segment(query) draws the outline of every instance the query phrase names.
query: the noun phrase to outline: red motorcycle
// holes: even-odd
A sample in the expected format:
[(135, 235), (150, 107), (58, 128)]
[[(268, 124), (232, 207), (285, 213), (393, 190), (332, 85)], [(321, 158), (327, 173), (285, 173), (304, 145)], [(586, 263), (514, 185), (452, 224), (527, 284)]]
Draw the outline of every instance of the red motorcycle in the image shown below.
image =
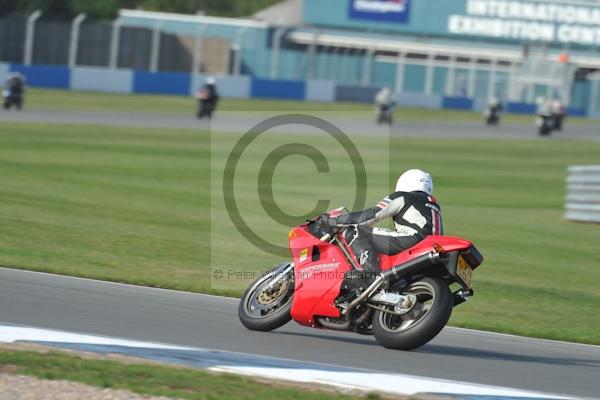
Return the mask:
[[(271, 331), (294, 319), (299, 324), (311, 327), (355, 332), (374, 335), (379, 344), (387, 348), (409, 350), (422, 346), (436, 336), (448, 322), (453, 307), (462, 303), (473, 295), (472, 272), (483, 262), (483, 257), (469, 240), (448, 236), (429, 236), (411, 248), (394, 255), (379, 254), (382, 273), (368, 286), (358, 272), (361, 268), (343, 235), (343, 229), (332, 230), (317, 217), (291, 230), (288, 235), (293, 262), (284, 262), (255, 281), (245, 292), (239, 304), (238, 314), (243, 325), (252, 330)], [(348, 212), (344, 207), (326, 213), (334, 217)], [(452, 284), (458, 288), (451, 293)]]

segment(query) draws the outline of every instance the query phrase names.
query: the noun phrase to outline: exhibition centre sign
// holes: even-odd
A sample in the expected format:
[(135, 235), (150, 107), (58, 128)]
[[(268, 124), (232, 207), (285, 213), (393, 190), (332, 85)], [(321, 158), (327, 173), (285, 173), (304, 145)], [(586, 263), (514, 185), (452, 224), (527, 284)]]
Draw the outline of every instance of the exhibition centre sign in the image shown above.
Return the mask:
[(600, 7), (589, 5), (529, 1), (505, 0), (467, 0), (465, 14), (453, 14), (448, 17), (448, 32), (453, 34), (530, 41), (573, 43), (584, 45), (600, 45)]

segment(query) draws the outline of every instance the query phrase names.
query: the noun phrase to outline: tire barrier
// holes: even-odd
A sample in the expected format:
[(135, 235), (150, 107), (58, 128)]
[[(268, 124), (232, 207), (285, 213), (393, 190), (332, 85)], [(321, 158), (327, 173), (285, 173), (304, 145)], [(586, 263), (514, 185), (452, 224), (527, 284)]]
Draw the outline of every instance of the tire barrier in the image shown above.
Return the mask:
[(573, 221), (600, 223), (600, 165), (588, 165), (586, 166), (569, 166), (566, 184), (565, 219)]

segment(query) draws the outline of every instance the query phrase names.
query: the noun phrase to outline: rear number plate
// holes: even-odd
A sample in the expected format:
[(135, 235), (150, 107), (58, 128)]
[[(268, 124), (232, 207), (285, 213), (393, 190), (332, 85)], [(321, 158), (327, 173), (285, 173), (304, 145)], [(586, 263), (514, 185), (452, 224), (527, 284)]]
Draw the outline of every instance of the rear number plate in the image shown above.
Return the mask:
[(469, 287), (471, 287), (472, 275), (472, 270), (468, 264), (464, 259), (463, 257), (459, 255), (458, 259), (457, 268), (457, 274), (465, 284)]

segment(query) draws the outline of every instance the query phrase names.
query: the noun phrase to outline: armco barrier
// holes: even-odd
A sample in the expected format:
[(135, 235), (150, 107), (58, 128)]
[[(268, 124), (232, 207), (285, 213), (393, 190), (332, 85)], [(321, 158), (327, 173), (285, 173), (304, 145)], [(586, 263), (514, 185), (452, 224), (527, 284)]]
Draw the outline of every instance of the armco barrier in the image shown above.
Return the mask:
[(473, 104), (473, 110), (475, 111), (482, 112), (486, 107), (488, 103), (488, 99), (474, 99)]
[(514, 102), (507, 102), (506, 105), (506, 112), (513, 113), (527, 114), (531, 114), (536, 113), (538, 107), (534, 104)]
[(74, 90), (83, 90), (109, 92), (127, 93), (131, 93), (133, 89), (133, 71), (125, 69), (112, 69), (93, 67), (76, 67), (71, 70), (71, 77), (70, 88)]
[(222, 77), (216, 77), (218, 91), (220, 96), (234, 98), (250, 98), (252, 79), (248, 76), (226, 76)]
[(3, 83), (8, 77), (10, 73), (10, 65), (8, 64), (0, 63), (0, 83)]
[[(49, 65), (29, 65), (0, 63), (0, 85), (13, 72), (19, 72), (25, 75), (29, 86), (51, 88), (126, 93), (144, 93), (186, 95), (193, 95), (203, 83), (206, 76), (201, 74), (194, 75), (183, 72), (160, 72), (136, 71), (129, 69), (112, 69), (101, 67), (92, 67), (80, 66), (73, 68)], [(259, 79), (246, 75), (216, 77), (218, 90), (222, 97), (241, 98), (289, 99), (293, 100), (321, 102), (343, 101), (367, 103), (372, 104), (379, 87), (337, 85), (332, 81), (321, 81), (317, 80), (299, 81)], [(396, 94), (396, 99), (399, 106), (438, 109), (442, 108), (481, 111), (485, 105), (485, 100), (460, 97), (446, 97), (405, 92)], [(505, 111), (511, 113), (535, 114), (538, 107), (534, 104), (519, 102), (505, 102)], [(587, 117), (600, 120), (600, 111), (568, 108), (567, 116)]]
[(345, 86), (337, 86), (335, 89), (335, 100), (338, 101), (361, 102), (364, 103), (373, 103), (377, 92), (378, 92), (379, 88), (373, 87)]
[(70, 87), (70, 70), (68, 67), (43, 65), (35, 65), (27, 66), (19, 64), (10, 64), (10, 72), (19, 72), (26, 76), (27, 84), (32, 86), (52, 88), (67, 89)]
[(463, 97), (446, 97), (448, 96), (442, 98), (442, 108), (448, 109), (469, 110), (473, 110), (473, 101), (471, 98)]
[[(252, 79), (248, 76), (215, 76), (219, 96), (227, 98), (249, 98), (250, 96), (251, 83)], [(190, 90), (190, 95), (194, 96), (197, 91), (203, 86), (208, 75), (195, 74), (192, 78)]]
[(586, 117), (588, 114), (586, 110), (579, 109), (573, 108), (568, 108), (566, 114), (567, 112), (567, 116), (571, 116)]
[(297, 100), (305, 100), (306, 86), (305, 81), (272, 80), (262, 79), (253, 79), (251, 86), (251, 97), (262, 98), (284, 99)]
[(308, 80), (306, 83), (306, 94), (305, 99), (306, 101), (323, 102), (333, 102), (335, 99), (335, 83), (332, 81), (328, 81)]
[(566, 211), (565, 216), (566, 219), (574, 221), (593, 222), (600, 223), (600, 165), (589, 165), (587, 166), (571, 166), (568, 168), (567, 187), (567, 192), (565, 206)]
[(428, 95), (416, 93), (401, 93), (396, 95), (396, 101), (399, 106), (410, 107), (416, 107), (432, 109), (439, 109), (441, 106), (442, 100), (441, 96), (433, 95)]
[(133, 85), (133, 92), (138, 93), (176, 94), (184, 95), (188, 95), (190, 91), (191, 77), (190, 73), (172, 73), (160, 72), (156, 73), (141, 71), (134, 72)]

